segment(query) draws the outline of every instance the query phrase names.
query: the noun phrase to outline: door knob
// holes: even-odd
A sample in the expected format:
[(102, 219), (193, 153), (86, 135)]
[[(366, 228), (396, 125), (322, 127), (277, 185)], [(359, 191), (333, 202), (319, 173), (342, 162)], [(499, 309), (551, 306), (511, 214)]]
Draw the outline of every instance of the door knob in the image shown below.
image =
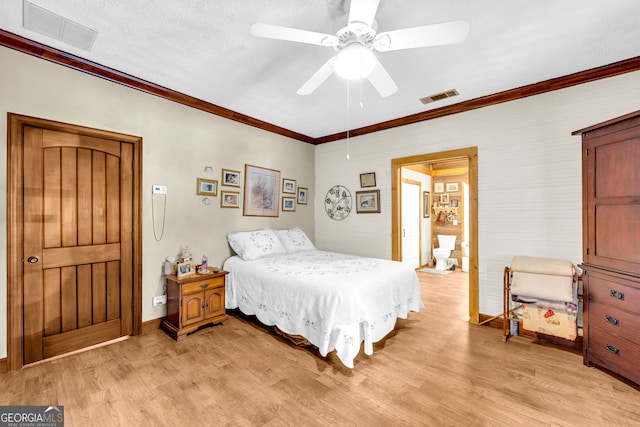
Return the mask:
[(30, 256), (29, 258), (28, 256), (27, 262), (31, 264), (37, 264), (39, 261), (40, 260), (38, 256)]

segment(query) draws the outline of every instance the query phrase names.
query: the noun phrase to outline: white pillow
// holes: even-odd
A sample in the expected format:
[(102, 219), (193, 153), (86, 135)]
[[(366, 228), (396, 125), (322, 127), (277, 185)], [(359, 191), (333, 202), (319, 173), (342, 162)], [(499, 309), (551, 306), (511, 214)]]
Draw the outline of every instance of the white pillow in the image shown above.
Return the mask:
[(237, 255), (241, 257), (244, 261), (254, 260), (268, 255), (283, 254), (287, 252), (272, 228), (253, 231), (231, 233), (227, 235), (227, 239), (230, 245)]
[(298, 227), (293, 228), (288, 230), (278, 230), (276, 233), (283, 245), (287, 252), (291, 253), (299, 251), (310, 250), (314, 250), (315, 248), (313, 244), (303, 230)]

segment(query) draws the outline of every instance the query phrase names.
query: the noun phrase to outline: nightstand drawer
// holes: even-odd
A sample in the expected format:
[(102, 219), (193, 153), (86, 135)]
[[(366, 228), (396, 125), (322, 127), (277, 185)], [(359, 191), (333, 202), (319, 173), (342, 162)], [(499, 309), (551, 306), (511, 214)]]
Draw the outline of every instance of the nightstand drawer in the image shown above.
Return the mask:
[(182, 294), (185, 295), (197, 292), (200, 292), (212, 289), (217, 287), (224, 286), (225, 281), (224, 277), (218, 277), (207, 280), (199, 281), (182, 285)]

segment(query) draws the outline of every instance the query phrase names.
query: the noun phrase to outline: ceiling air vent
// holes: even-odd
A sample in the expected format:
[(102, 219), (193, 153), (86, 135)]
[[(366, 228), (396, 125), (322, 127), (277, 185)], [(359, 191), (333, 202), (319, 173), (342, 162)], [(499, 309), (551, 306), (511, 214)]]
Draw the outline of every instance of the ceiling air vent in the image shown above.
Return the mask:
[(95, 41), (98, 32), (38, 6), (28, 1), (23, 0), (23, 25), (25, 28), (85, 50), (90, 51)]
[(433, 102), (438, 101), (455, 96), (459, 95), (458, 91), (454, 89), (451, 90), (432, 95), (422, 98), (420, 98), (420, 102), (424, 104), (432, 103)]

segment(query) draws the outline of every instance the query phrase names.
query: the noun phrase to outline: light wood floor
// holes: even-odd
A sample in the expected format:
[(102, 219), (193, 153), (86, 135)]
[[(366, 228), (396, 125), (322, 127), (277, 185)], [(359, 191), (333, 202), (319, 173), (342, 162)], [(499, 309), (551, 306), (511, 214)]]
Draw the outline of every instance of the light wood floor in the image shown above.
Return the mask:
[(0, 405), (65, 405), (66, 426), (114, 425), (133, 426), (222, 426), (226, 425), (273, 426), (329, 425), (402, 426), (640, 426), (640, 387), (625, 382), (601, 370), (583, 366), (580, 354), (534, 343), (530, 338), (515, 337), (505, 344), (498, 329), (467, 324), (466, 275), (458, 271), (446, 277), (419, 272), (426, 309), (398, 322), (396, 331), (375, 346), (373, 356), (359, 355), (354, 370), (345, 369), (333, 354), (323, 360), (311, 350), (296, 347), (246, 319), (232, 315), (228, 324), (202, 330), (177, 343), (159, 330), (90, 351), (0, 375)]

